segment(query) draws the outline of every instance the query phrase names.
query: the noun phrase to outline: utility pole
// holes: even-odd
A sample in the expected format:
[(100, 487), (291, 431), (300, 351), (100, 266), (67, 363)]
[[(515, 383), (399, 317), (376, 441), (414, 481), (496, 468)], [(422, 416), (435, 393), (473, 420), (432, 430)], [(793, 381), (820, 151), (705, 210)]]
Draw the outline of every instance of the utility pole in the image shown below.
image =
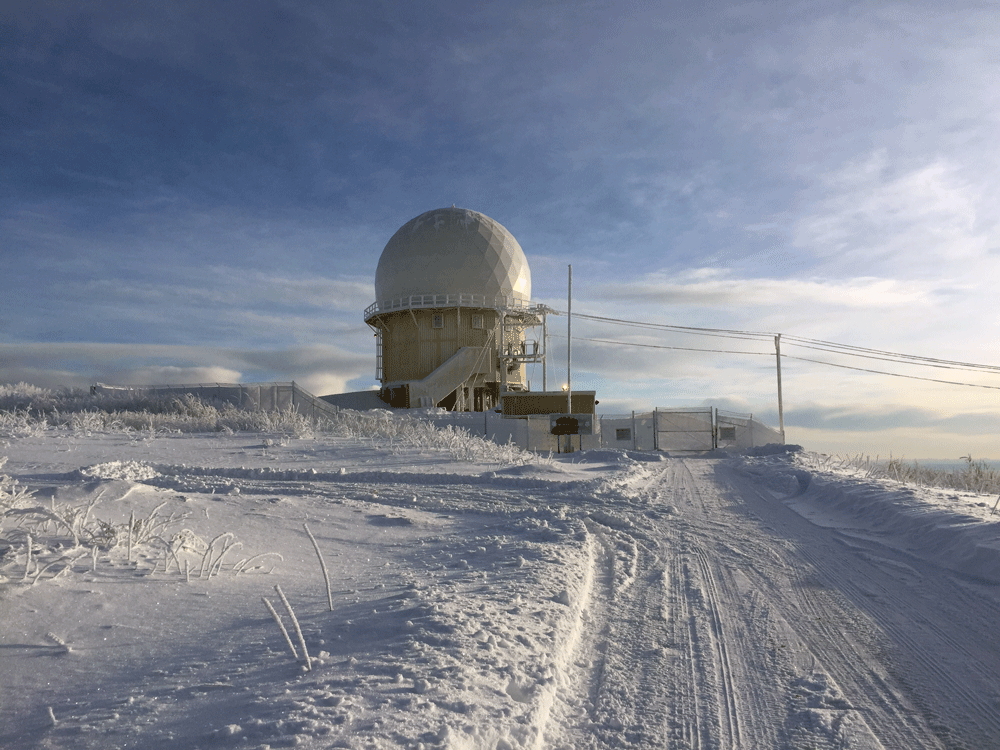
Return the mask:
[(542, 323), (543, 331), (542, 340), (543, 351), (542, 355), (543, 373), (543, 392), (547, 390), (547, 361), (548, 345), (547, 322), (547, 308), (542, 308), (542, 315), (543, 319)]
[(785, 444), (785, 434), (783, 418), (782, 378), (781, 371), (781, 362), (780, 339), (781, 335), (777, 334), (775, 337), (777, 384), (778, 410), (779, 422), (779, 429), (781, 436), (782, 444)]
[(571, 382), (572, 340), (571, 336), (572, 320), (572, 267), (570, 263), (568, 267), (568, 286), (567, 339), (567, 414), (572, 414), (572, 387)]
[[(568, 267), (568, 295), (567, 320), (567, 416), (571, 415), (573, 411), (572, 406), (571, 362), (572, 342), (571, 334), (572, 312), (572, 267), (570, 263)], [(572, 434), (566, 435), (567, 443), (567, 452), (572, 452)]]

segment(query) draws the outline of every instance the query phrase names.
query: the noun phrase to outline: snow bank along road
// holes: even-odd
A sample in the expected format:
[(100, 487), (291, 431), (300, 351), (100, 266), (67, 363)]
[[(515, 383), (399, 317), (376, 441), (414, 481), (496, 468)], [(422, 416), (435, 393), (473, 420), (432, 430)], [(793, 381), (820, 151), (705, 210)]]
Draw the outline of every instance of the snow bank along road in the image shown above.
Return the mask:
[[(186, 514), (179, 526), (204, 539), (231, 530), (247, 555), (275, 553), (268, 565), (235, 573), (236, 555), (207, 578), (163, 570), (163, 549), (78, 558), (29, 585), (19, 581), (25, 560), (9, 549), (0, 569), (0, 747), (198, 747), (621, 748), (976, 748), (1000, 748), (1000, 691), (995, 580), (981, 580), (918, 545), (927, 532), (918, 522), (850, 512), (852, 507), (897, 507), (900, 491), (806, 469), (801, 457), (683, 458), (594, 453), (506, 468), (458, 464), (426, 451), (382, 450), (344, 439), (263, 444), (243, 436), (179, 437), (143, 441), (123, 438), (25, 439), (6, 445), (7, 471), (51, 503), (86, 503), (100, 495), (93, 514), (127, 519), (166, 502), (160, 513)], [(275, 582), (289, 595), (314, 662), (310, 672), (294, 661), (259, 596), (276, 601)], [(309, 524), (330, 566), (333, 612), (303, 522)]]

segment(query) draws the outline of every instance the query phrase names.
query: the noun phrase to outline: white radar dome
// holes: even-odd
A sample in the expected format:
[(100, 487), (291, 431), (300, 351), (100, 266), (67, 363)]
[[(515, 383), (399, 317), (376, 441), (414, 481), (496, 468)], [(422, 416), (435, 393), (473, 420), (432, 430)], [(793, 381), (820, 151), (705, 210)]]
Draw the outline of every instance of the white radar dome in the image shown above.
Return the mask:
[(530, 272), (525, 254), (517, 241), (505, 227), (484, 214), (470, 210), (452, 207), (428, 211), (407, 222), (395, 233), (384, 248), (377, 267), (375, 281), (376, 300), (382, 303), (415, 295), (484, 295), (491, 306), (494, 298), (500, 295), (513, 296), (518, 302), (530, 302), (531, 288)]

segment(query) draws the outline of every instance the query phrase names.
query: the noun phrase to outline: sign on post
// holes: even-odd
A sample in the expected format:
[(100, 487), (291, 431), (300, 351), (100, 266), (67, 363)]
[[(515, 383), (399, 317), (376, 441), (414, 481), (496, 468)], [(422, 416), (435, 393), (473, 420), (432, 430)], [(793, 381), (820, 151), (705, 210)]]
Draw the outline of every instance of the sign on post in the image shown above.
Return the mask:
[(553, 435), (589, 435), (593, 434), (593, 415), (589, 414), (552, 414), (550, 417), (550, 433)]

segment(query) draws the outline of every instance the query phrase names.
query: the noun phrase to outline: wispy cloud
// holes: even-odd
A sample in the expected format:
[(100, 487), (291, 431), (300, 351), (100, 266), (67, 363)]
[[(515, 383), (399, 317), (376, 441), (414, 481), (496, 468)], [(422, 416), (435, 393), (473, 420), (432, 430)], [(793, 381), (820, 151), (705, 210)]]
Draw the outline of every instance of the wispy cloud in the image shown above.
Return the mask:
[(349, 381), (372, 378), (373, 368), (371, 355), (356, 353), (333, 345), (252, 350), (170, 345), (130, 345), (95, 343), (35, 344), (20, 345), (0, 344), (0, 382), (28, 382), (45, 387), (86, 387), (96, 382), (119, 384), (154, 385), (222, 382), (296, 381), (318, 395), (345, 391)]
[(931, 283), (872, 277), (842, 278), (742, 278), (727, 270), (715, 268), (693, 268), (677, 273), (654, 272), (626, 284), (606, 284), (602, 290), (619, 299), (656, 304), (668, 309), (673, 306), (689, 306), (751, 308), (786, 306), (806, 304), (831, 308), (857, 308), (874, 309), (921, 305), (933, 302), (938, 289)]
[(898, 272), (910, 278), (939, 276), (943, 268), (949, 274), (964, 275), (974, 262), (979, 274), (982, 262), (994, 267), (997, 262), (989, 257), (989, 251), (1000, 245), (1000, 227), (986, 201), (984, 187), (975, 183), (972, 177), (963, 175), (963, 169), (942, 157), (915, 168), (900, 170), (890, 163), (884, 151), (879, 151), (860, 162), (850, 164), (824, 179), (827, 195), (796, 222), (792, 239), (796, 246), (813, 254), (823, 267), (836, 274), (862, 264), (866, 269)]

